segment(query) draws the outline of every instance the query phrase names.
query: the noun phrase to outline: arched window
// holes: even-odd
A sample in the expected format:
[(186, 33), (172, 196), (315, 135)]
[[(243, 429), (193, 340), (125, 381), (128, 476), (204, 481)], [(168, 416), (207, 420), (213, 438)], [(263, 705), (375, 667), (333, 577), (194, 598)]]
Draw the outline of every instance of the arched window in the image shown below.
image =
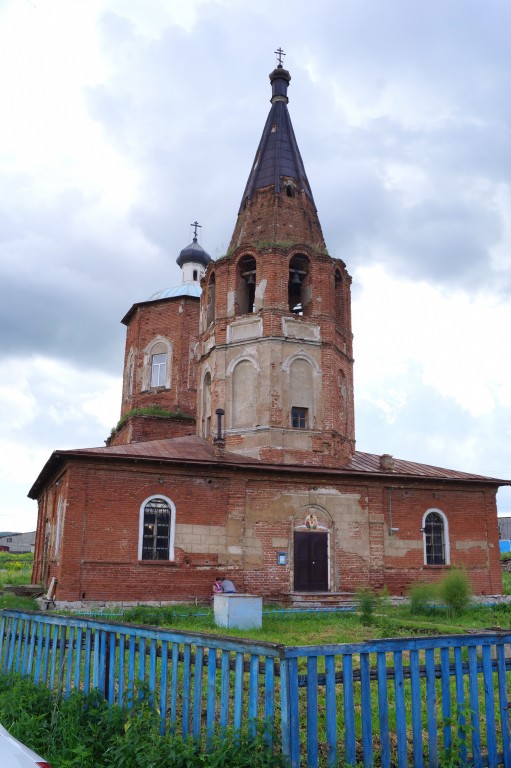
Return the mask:
[(435, 509), (431, 509), (426, 512), (423, 519), (424, 555), (424, 561), (426, 565), (444, 565), (449, 564), (449, 548), (448, 525), (447, 519), (445, 515), (441, 510)]
[(144, 352), (143, 391), (162, 388), (170, 389), (171, 383), (172, 351), (171, 343), (162, 337), (158, 337), (145, 348)]
[(248, 255), (241, 258), (238, 264), (238, 274), (235, 311), (236, 315), (241, 315), (254, 312), (256, 277), (256, 259), (252, 256)]
[(174, 560), (175, 506), (171, 500), (163, 496), (151, 496), (142, 503), (140, 510), (138, 560)]

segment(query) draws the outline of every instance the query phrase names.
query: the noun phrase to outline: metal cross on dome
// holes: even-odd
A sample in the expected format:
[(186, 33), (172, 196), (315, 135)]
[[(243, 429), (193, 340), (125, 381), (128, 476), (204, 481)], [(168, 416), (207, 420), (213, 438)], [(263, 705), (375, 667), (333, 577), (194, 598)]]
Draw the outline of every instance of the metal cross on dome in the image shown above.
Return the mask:
[(194, 229), (194, 241), (197, 241), (197, 230), (199, 227), (200, 229), (202, 225), (201, 225), (196, 221), (189, 226), (192, 226)]
[(283, 66), (283, 58), (286, 54), (285, 53), (281, 47), (280, 47), (274, 52), (277, 56), (278, 60), (278, 66), (281, 67)]

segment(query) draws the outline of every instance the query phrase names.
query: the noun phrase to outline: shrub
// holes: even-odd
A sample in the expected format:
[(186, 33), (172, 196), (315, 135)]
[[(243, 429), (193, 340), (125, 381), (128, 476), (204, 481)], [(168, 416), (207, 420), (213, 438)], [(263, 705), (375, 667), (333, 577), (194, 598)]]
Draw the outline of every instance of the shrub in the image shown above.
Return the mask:
[(412, 614), (430, 614), (436, 609), (435, 602), (438, 597), (438, 589), (437, 585), (424, 582), (419, 582), (411, 586), (408, 594), (410, 602), (410, 610)]
[(449, 616), (452, 617), (459, 616), (465, 612), (469, 606), (471, 593), (471, 588), (468, 576), (465, 570), (457, 568), (453, 568), (442, 580), (439, 585), (439, 594), (442, 601), (446, 606)]
[(364, 625), (368, 625), (372, 623), (375, 610), (377, 606), (378, 599), (376, 594), (371, 590), (367, 588), (357, 590), (356, 597), (361, 615), (362, 622)]

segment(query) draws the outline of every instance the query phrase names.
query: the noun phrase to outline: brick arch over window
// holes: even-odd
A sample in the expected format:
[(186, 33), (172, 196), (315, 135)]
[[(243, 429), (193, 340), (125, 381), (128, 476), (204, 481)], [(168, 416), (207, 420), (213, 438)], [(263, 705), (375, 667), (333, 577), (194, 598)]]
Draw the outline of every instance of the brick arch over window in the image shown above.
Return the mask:
[(170, 389), (171, 385), (172, 361), (172, 346), (169, 340), (159, 335), (149, 343), (144, 351), (144, 357), (142, 383), (142, 391), (161, 388)]
[(448, 520), (445, 514), (442, 510), (435, 508), (431, 508), (426, 511), (423, 517), (422, 526), (424, 549), (424, 565), (450, 565), (450, 549)]
[(140, 508), (139, 527), (138, 560), (174, 560), (175, 521), (176, 515), (176, 509), (172, 500), (165, 496), (159, 495), (153, 495), (143, 501)]

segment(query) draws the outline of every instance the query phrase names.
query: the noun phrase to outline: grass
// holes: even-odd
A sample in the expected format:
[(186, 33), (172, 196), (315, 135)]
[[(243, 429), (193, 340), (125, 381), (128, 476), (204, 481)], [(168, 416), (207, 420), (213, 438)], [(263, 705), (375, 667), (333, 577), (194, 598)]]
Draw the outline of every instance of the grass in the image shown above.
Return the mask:
[[(469, 630), (480, 630), (498, 626), (511, 629), (511, 605), (503, 604), (492, 606), (472, 605), (462, 616), (450, 617), (446, 609), (440, 607), (432, 608), (428, 614), (416, 616), (407, 605), (389, 606), (384, 604), (379, 606), (370, 623), (366, 624), (363, 614), (342, 612), (284, 612), (277, 610), (263, 614), (263, 625), (261, 630), (242, 630), (220, 628), (215, 625), (212, 608), (185, 605), (156, 608), (140, 606), (119, 614), (119, 620), (127, 623), (142, 624), (186, 631), (201, 632), (283, 644), (291, 646), (348, 643), (357, 643), (369, 640), (393, 637), (406, 637), (414, 635), (461, 634)], [(115, 620), (115, 616), (108, 614), (108, 620)]]
[(33, 561), (33, 553), (19, 554), (7, 552), (0, 552), (0, 589), (5, 585), (15, 585), (30, 584)]
[(242, 734), (235, 737), (228, 732), (216, 737), (209, 751), (187, 739), (169, 734), (161, 736), (159, 732), (159, 712), (150, 705), (142, 690), (140, 698), (135, 696), (132, 710), (116, 706), (110, 707), (97, 690), (87, 695), (75, 690), (66, 700), (43, 686), (37, 686), (28, 679), (10, 675), (0, 677), (0, 721), (13, 735), (53, 764), (53, 768), (160, 768), (219, 768), (224, 765), (233, 768), (267, 768), (284, 766), (283, 758), (278, 754), (272, 756), (260, 734), (251, 742)]
[(503, 572), (502, 575), (503, 594), (507, 595), (511, 595), (511, 573), (507, 572)]

